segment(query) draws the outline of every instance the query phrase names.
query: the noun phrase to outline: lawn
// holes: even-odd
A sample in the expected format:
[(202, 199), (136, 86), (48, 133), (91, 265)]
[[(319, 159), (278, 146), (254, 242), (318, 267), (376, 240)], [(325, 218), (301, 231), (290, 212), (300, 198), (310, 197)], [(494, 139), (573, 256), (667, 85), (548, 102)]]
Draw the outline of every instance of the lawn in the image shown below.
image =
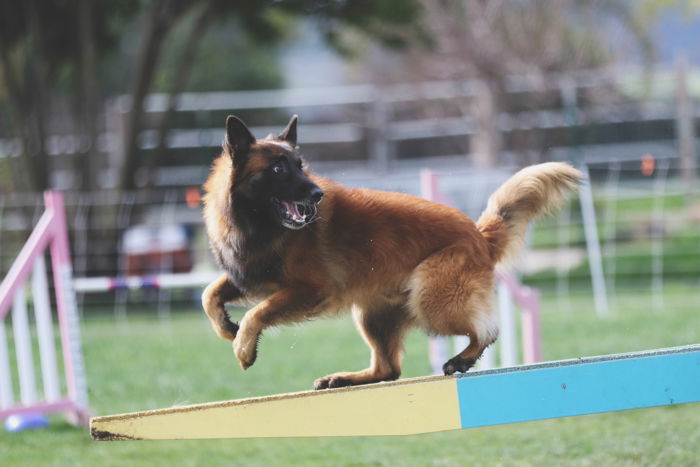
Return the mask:
[[(0, 432), (0, 466), (43, 465), (90, 466), (129, 465), (391, 465), (698, 465), (700, 440), (700, 403), (559, 419), (405, 437), (113, 442), (91, 442), (87, 430), (72, 427), (56, 416), (49, 429), (16, 433)], [(314, 378), (332, 371), (364, 367), (370, 355), (348, 318), (318, 321), (304, 326), (281, 328), (263, 337), (257, 363), (244, 373), (235, 362), (229, 344), (216, 338), (202, 313), (174, 313), (170, 321), (161, 321), (152, 314), (133, 312), (125, 322), (116, 322), (111, 315), (91, 316), (83, 321), (83, 341), (92, 410), (98, 415), (309, 389)], [(666, 287), (665, 311), (656, 315), (651, 311), (649, 295), (644, 291), (616, 297), (617, 310), (609, 318), (599, 319), (595, 315), (589, 295), (572, 296), (565, 311), (560, 310), (561, 301), (554, 298), (544, 300), (542, 317), (544, 357), (549, 360), (695, 343), (700, 342), (700, 290), (680, 287)], [(404, 377), (428, 374), (425, 336), (415, 331), (407, 341)]]

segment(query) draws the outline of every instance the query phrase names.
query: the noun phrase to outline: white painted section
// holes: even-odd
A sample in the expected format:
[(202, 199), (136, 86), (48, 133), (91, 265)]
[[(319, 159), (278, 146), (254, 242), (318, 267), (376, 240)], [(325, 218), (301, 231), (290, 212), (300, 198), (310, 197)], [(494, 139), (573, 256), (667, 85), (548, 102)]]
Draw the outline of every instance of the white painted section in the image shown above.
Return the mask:
[[(217, 279), (221, 273), (212, 271), (213, 272), (200, 272), (161, 274), (153, 276), (128, 276), (120, 279), (125, 280), (126, 288), (134, 290), (143, 288), (147, 282), (155, 281), (160, 289), (165, 289), (187, 287), (202, 287)], [(103, 277), (72, 278), (72, 286), (74, 291), (80, 293), (103, 292), (112, 290), (114, 278)]]
[(40, 255), (35, 262), (33, 269), (32, 284), (32, 290), (41, 362), (44, 397), (47, 402), (53, 402), (60, 399), (60, 386), (57, 368), (54, 334), (53, 329), (48, 284), (44, 256)]
[(158, 276), (159, 287), (165, 289), (169, 288), (190, 287), (197, 287), (207, 285), (218, 278), (222, 274), (219, 272), (192, 272), (190, 273), (184, 273), (162, 274)]
[(97, 292), (101, 292), (110, 290), (111, 285), (110, 279), (106, 277), (99, 277), (95, 278), (77, 278), (73, 279), (73, 286), (76, 291), (84, 293)]
[(517, 354), (515, 342), (515, 314), (512, 296), (508, 287), (503, 281), (498, 281), (497, 290), (500, 325), (500, 339), (501, 353), (500, 351), (501, 360), (500, 364), (504, 367), (514, 366), (517, 362)]
[(36, 385), (34, 374), (32, 351), (25, 292), (24, 287), (18, 288), (13, 302), (12, 319), (13, 331), (15, 342), (16, 354), (20, 387), (20, 399), (23, 405), (31, 405), (37, 402)]

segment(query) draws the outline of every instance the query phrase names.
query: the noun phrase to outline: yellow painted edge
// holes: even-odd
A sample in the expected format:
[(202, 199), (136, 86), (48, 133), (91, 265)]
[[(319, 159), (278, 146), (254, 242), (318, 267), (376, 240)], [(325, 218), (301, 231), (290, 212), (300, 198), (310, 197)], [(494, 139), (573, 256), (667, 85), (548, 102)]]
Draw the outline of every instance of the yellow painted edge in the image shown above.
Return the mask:
[(335, 436), (400, 435), (459, 429), (461, 425), (455, 377), (438, 376), (410, 379), (370, 385), (319, 391), (311, 391), (163, 409), (93, 418), (90, 423), (93, 437), (97, 439), (170, 439)]

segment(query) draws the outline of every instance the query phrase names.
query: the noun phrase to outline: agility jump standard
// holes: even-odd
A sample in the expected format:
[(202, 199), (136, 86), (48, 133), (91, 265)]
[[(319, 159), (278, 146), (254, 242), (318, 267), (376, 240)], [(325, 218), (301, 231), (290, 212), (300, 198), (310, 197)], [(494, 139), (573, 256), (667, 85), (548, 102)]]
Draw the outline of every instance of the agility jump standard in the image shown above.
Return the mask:
[[(72, 273), (67, 227), (63, 199), (61, 192), (47, 191), (44, 195), (46, 209), (0, 285), (0, 420), (15, 414), (30, 413), (66, 412), (73, 423), (86, 425), (89, 414), (86, 382), (80, 342), (80, 335), (75, 296), (71, 283)], [(48, 249), (50, 253), (55, 293), (56, 312), (58, 319), (67, 394), (62, 395), (61, 384), (56, 356), (49, 288), (44, 256)], [(41, 374), (43, 382), (43, 394), (39, 394), (36, 386), (32, 341), (25, 288), (26, 282), (31, 282), (32, 298), (41, 363)], [(5, 324), (11, 318), (14, 337), (20, 394), (19, 404), (15, 399), (12, 378), (16, 371), (12, 371)]]
[(700, 344), (650, 351), (585, 358), (474, 372), (456, 376), (434, 376), (354, 387), (294, 393), (179, 407), (92, 418), (91, 423), (92, 438), (99, 440), (171, 439), (400, 435), (432, 432), (561, 417), (693, 402), (700, 402)]

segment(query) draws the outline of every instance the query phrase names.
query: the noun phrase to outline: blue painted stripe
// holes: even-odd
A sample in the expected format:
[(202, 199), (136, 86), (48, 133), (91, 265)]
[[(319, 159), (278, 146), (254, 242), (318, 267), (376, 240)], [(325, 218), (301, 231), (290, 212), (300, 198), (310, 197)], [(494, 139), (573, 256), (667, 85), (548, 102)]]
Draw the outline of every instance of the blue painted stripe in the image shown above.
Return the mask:
[(469, 375), (456, 379), (460, 409), (462, 428), (604, 412), (691, 402), (700, 402), (700, 350), (687, 353), (672, 353), (664, 355), (635, 356), (577, 362), (571, 361), (550, 365), (536, 365), (518, 370)]

